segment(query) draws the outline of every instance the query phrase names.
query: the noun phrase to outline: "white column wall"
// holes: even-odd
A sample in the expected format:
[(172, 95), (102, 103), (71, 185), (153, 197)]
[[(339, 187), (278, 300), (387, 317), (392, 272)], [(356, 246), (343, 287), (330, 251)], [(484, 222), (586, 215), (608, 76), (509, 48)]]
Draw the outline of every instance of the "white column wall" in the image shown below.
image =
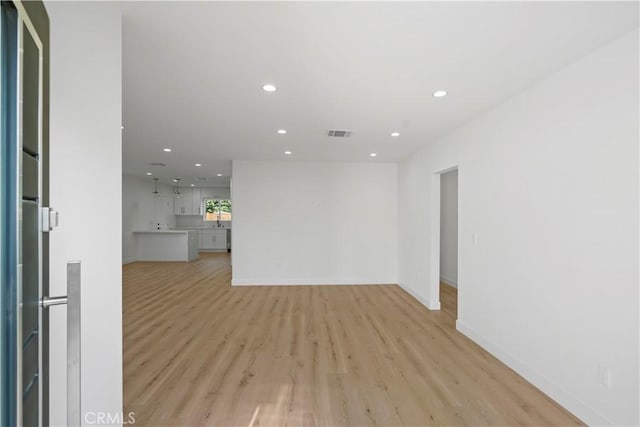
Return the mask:
[[(121, 15), (116, 6), (98, 2), (47, 2), (51, 26), (50, 189), (51, 206), (60, 212), (60, 227), (51, 233), (51, 294), (66, 295), (66, 261), (80, 260), (82, 265), (82, 411), (87, 417), (85, 424), (92, 420), (92, 414), (101, 412), (116, 416), (122, 413), (122, 329), (121, 228), (122, 210), (121, 187), (121, 132), (122, 88), (121, 65)], [(53, 426), (66, 426), (66, 308), (54, 306), (51, 310), (51, 330), (50, 421)], [(112, 425), (120, 425), (121, 416)]]

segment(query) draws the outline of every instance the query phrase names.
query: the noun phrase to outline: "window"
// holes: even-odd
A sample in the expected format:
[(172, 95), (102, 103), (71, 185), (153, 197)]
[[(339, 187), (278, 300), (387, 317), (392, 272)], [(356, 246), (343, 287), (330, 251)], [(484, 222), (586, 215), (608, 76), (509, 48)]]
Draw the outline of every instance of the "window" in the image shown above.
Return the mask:
[(206, 199), (204, 205), (205, 203), (205, 221), (231, 221), (232, 217), (231, 210), (231, 200), (225, 199)]

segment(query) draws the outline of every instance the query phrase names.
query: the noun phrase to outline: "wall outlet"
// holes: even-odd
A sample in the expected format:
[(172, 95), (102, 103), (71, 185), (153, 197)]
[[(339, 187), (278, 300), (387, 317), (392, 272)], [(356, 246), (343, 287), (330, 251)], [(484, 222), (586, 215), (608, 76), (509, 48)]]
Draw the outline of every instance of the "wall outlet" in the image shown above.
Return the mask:
[(598, 363), (597, 368), (597, 375), (598, 383), (608, 389), (612, 389), (612, 376), (611, 369)]

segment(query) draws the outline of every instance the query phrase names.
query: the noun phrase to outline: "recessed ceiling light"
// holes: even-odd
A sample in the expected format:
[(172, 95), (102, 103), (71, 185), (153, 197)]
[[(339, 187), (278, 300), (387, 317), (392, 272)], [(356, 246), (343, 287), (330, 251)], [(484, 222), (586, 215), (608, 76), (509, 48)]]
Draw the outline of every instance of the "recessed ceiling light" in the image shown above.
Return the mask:
[(148, 176), (151, 176), (153, 174), (150, 172), (146, 172), (147, 177)]
[(293, 153), (290, 151), (285, 151), (284, 154), (286, 155), (290, 155)]
[(433, 96), (436, 97), (443, 97), (447, 95), (447, 92), (443, 90), (440, 90), (433, 92)]
[(222, 177), (224, 175), (220, 173), (217, 174), (218, 177)]
[(370, 157), (376, 157), (377, 155), (377, 153), (370, 153)]
[(285, 134), (288, 132), (284, 129), (280, 129), (276, 132), (279, 134)]
[(163, 151), (166, 152), (170, 152), (173, 150), (169, 148), (164, 148)]
[(190, 184), (191, 187), (195, 187), (195, 184)]
[(178, 179), (173, 179), (173, 182), (178, 182)]
[(400, 135), (399, 132), (392, 132), (391, 135), (393, 137), (398, 137)]
[(121, 126), (121, 130), (125, 129), (124, 128), (124, 126)]
[(194, 166), (199, 167), (201, 167), (203, 165), (199, 163), (195, 163)]
[(272, 84), (264, 84), (262, 87), (263, 90), (267, 92), (272, 92), (276, 91), (276, 87)]

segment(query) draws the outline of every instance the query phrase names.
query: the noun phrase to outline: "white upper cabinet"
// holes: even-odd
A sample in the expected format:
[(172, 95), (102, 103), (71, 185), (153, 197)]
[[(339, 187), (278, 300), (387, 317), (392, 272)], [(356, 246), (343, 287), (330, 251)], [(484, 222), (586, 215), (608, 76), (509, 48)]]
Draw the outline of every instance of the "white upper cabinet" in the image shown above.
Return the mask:
[(192, 207), (191, 211), (193, 215), (203, 215), (203, 203), (202, 198), (201, 189), (197, 188), (193, 188), (192, 191)]
[(190, 190), (181, 190), (181, 194), (174, 194), (174, 215), (190, 215), (192, 211), (192, 195)]

